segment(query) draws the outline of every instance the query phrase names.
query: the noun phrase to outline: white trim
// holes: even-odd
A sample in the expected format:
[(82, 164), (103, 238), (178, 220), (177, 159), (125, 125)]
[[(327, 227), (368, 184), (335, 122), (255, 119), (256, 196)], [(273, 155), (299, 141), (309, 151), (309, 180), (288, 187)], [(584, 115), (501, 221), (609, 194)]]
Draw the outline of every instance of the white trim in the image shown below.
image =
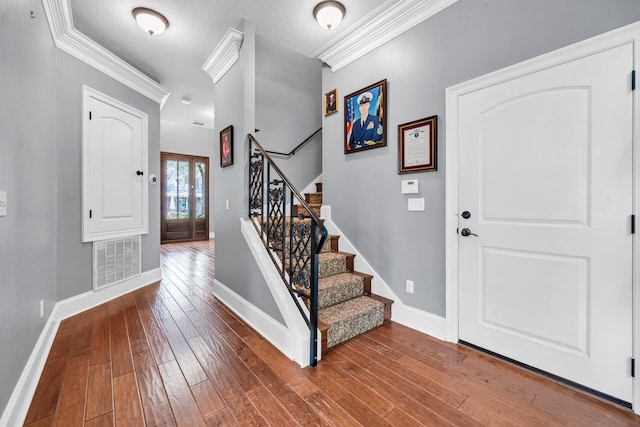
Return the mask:
[(42, 0), (45, 12), (56, 47), (143, 95), (160, 104), (161, 110), (170, 94), (168, 90), (155, 81), (127, 63), (74, 28), (70, 0)]
[(211, 76), (214, 86), (237, 61), (240, 55), (240, 49), (243, 41), (244, 33), (230, 27), (221, 40), (205, 62), (202, 67), (205, 72)]
[(52, 312), (54, 319), (60, 321), (85, 311), (140, 288), (162, 280), (162, 275), (160, 267), (155, 269), (146, 271), (140, 275), (103, 289), (97, 292), (91, 291), (60, 301), (55, 306)]
[(60, 322), (65, 319), (111, 300), (120, 296), (161, 280), (161, 269), (157, 268), (145, 272), (141, 275), (98, 292), (91, 291), (60, 301), (55, 304), (14, 389), (0, 420), (0, 427), (11, 427), (23, 424), (28, 412), (34, 394), (58, 329)]
[[(459, 318), (458, 303), (459, 293), (458, 270), (458, 237), (456, 232), (458, 225), (458, 169), (459, 151), (458, 112), (459, 98), (465, 95), (488, 87), (531, 74), (629, 43), (634, 44), (634, 68), (638, 69), (640, 54), (640, 23), (634, 23), (589, 39), (468, 81), (446, 89), (446, 141), (445, 145), (446, 171), (446, 302), (446, 340), (457, 343)], [(640, 238), (637, 232), (633, 237), (633, 352), (636, 359), (640, 356), (640, 255), (639, 250)], [(634, 95), (634, 157), (633, 172), (634, 200), (633, 204), (635, 213), (640, 212), (640, 152), (637, 148), (637, 143), (640, 139), (640, 118), (637, 107), (640, 101), (637, 89)], [(640, 382), (633, 378), (633, 396), (632, 403), (634, 412), (640, 415)]]
[[(250, 220), (241, 218), (241, 231), (250, 250), (265, 280), (285, 322), (286, 326), (276, 321), (226, 287), (222, 289), (225, 293), (226, 299), (217, 294), (215, 295), (224, 301), (228, 300), (228, 305), (264, 337), (283, 353), (303, 367), (309, 366), (309, 330), (291, 296), (284, 285), (279, 273)], [(303, 302), (299, 300), (300, 304), (308, 317), (309, 314)]]
[(131, 115), (140, 120), (141, 132), (141, 157), (139, 166), (144, 171), (148, 171), (149, 167), (148, 157), (149, 135), (148, 114), (88, 86), (83, 84), (82, 101), (82, 142), (81, 147), (82, 165), (82, 208), (81, 212), (82, 224), (82, 241), (85, 242), (126, 237), (137, 235), (148, 234), (148, 222), (149, 214), (148, 189), (149, 185), (146, 180), (142, 180), (141, 186), (140, 217), (140, 227), (134, 228), (126, 228), (118, 230), (100, 230), (94, 222), (90, 222), (87, 214), (91, 208), (96, 209), (90, 205), (92, 201), (90, 184), (92, 180), (91, 161), (91, 144), (96, 142), (91, 140), (91, 127), (89, 115), (91, 106), (90, 101), (94, 99)]
[(334, 72), (351, 63), (436, 14), (457, 1), (453, 0), (388, 0), (351, 26), (330, 42), (312, 54), (312, 58), (317, 58), (331, 66)]
[(361, 272), (373, 275), (372, 284), (372, 293), (394, 300), (392, 307), (392, 321), (442, 340), (445, 338), (445, 318), (404, 304), (385, 282), (381, 278), (372, 267), (331, 219), (331, 207), (325, 204), (321, 209), (321, 216), (324, 220), (324, 224), (330, 234), (336, 234), (340, 235), (339, 245), (341, 251), (356, 254), (354, 265), (355, 270)]
[(46, 323), (26, 364), (19, 379), (17, 384), (12, 393), (0, 420), (0, 427), (10, 427), (23, 425), (26, 417), (34, 394), (56, 334), (59, 325), (59, 321), (53, 320), (53, 316), (50, 316)]
[(215, 232), (210, 232), (209, 234), (209, 238), (211, 239), (215, 239)]

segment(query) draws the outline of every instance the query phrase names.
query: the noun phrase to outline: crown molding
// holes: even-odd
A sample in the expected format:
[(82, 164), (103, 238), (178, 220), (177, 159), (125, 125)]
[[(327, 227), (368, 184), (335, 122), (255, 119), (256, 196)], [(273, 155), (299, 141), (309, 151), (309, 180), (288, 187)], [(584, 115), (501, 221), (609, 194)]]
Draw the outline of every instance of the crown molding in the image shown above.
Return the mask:
[(235, 63), (239, 58), (241, 45), (243, 41), (244, 34), (241, 32), (232, 28), (229, 28), (222, 39), (205, 62), (202, 67), (205, 72), (211, 76), (214, 85), (218, 82)]
[(330, 42), (312, 54), (312, 57), (317, 58), (330, 66), (334, 72), (358, 59), (448, 7), (459, 0), (388, 0), (363, 18), (354, 24)]
[(152, 79), (127, 63), (74, 28), (70, 0), (42, 0), (45, 12), (56, 47), (109, 76), (159, 104), (161, 110), (170, 94), (168, 90)]

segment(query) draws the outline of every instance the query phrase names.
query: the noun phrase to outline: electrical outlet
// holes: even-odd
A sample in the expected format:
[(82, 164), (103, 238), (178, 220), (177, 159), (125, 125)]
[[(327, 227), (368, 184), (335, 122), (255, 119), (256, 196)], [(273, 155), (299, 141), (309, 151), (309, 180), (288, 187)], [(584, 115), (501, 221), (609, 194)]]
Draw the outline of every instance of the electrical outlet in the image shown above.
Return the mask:
[(44, 301), (42, 300), (40, 300), (40, 318), (43, 318), (44, 316)]
[(411, 280), (407, 280), (406, 283), (406, 292), (412, 294), (414, 293), (414, 282)]

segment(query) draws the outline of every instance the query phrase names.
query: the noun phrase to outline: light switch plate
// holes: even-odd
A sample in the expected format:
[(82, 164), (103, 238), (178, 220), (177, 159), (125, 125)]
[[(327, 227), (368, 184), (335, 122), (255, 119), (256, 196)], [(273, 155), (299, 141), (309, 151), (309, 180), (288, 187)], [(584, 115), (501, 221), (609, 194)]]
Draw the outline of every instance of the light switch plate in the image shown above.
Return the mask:
[(423, 198), (412, 198), (408, 199), (408, 210), (411, 211), (424, 211), (425, 209), (425, 199)]
[(6, 216), (7, 214), (7, 193), (4, 191), (0, 191), (0, 216)]
[(401, 190), (402, 194), (417, 194), (419, 191), (419, 181), (416, 179), (412, 180), (402, 180)]

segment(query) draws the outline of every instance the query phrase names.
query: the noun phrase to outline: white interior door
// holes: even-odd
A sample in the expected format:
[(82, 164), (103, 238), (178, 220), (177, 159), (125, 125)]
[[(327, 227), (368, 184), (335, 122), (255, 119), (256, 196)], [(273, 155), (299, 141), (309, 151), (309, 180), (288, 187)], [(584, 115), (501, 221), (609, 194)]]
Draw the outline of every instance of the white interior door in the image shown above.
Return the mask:
[(83, 241), (89, 241), (148, 233), (147, 204), (147, 115), (103, 95), (85, 88), (83, 152)]
[(630, 224), (632, 209), (632, 135), (633, 103), (629, 77), (633, 66), (633, 46), (626, 44), (460, 96), (459, 102), (459, 213), (469, 212), (470, 218), (459, 217), (459, 230), (468, 229), (469, 235), (459, 235), (459, 335), (460, 339), (628, 402), (632, 401), (632, 383), (629, 366), (632, 355), (632, 242)]

